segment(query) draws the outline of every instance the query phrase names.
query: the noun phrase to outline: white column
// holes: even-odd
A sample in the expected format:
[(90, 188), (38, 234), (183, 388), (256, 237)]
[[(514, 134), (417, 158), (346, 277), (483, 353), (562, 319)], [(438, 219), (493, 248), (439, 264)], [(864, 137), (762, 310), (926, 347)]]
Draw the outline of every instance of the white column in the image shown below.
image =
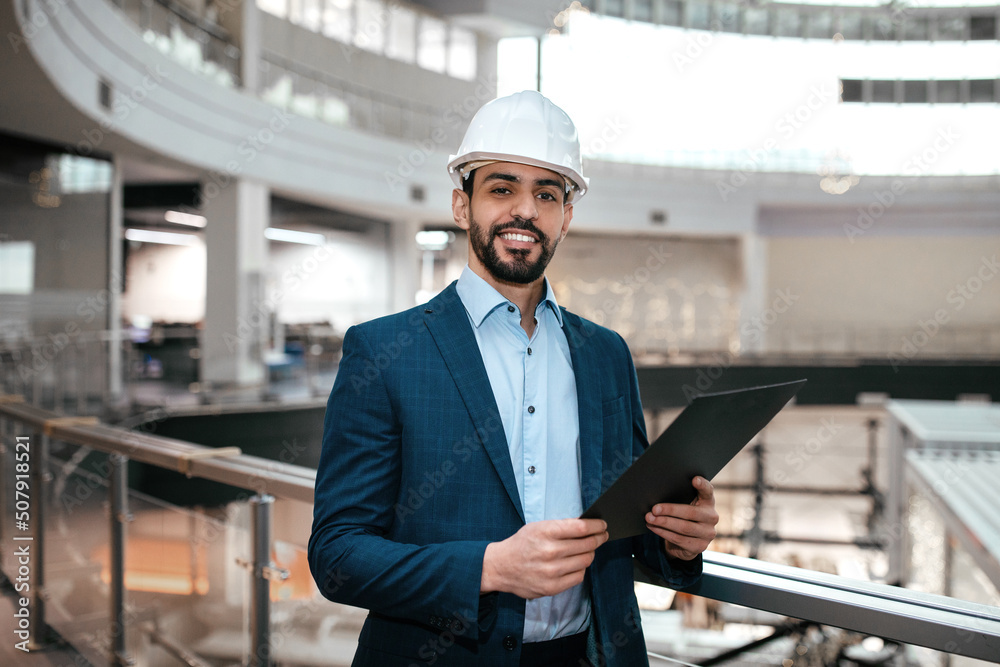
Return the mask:
[(390, 228), (389, 249), (391, 273), (389, 282), (390, 294), (388, 302), (391, 310), (397, 312), (414, 306), (416, 293), (420, 286), (420, 271), (422, 254), (415, 241), (416, 234), (422, 227), (417, 219), (406, 219), (392, 222)]
[(122, 374), (123, 370), (121, 308), (123, 277), (123, 252), (122, 248), (123, 228), (123, 173), (120, 159), (116, 157), (112, 164), (112, 177), (109, 210), (109, 254), (108, 290), (110, 295), (107, 312), (107, 329), (109, 333), (107, 365), (107, 382), (108, 402), (116, 405), (123, 395)]
[(201, 381), (209, 387), (249, 386), (263, 382), (265, 378), (263, 351), (267, 336), (269, 309), (263, 298), (265, 265), (267, 257), (267, 241), (263, 235), (270, 218), (270, 191), (265, 185), (244, 179), (234, 180), (222, 188), (210, 182), (203, 185), (203, 215), (208, 219), (205, 231), (207, 272), (206, 307), (201, 354)]
[(769, 351), (766, 339), (767, 333), (758, 321), (767, 306), (768, 289), (767, 260), (767, 241), (753, 232), (741, 236), (741, 249), (743, 288), (740, 300), (740, 310), (738, 322), (738, 330), (740, 354), (757, 354)]
[(253, 95), (257, 94), (259, 79), (259, 69), (261, 45), (261, 25), (260, 12), (255, 0), (244, 0), (241, 4), (241, 35), (240, 44), (241, 52), (240, 71), (242, 87)]

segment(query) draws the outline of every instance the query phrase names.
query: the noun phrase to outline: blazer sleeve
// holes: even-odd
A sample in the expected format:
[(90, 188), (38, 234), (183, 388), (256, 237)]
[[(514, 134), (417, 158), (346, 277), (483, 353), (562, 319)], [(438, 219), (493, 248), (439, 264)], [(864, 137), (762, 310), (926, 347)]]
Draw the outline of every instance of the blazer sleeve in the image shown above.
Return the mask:
[(446, 629), (460, 629), (465, 637), (477, 638), (482, 563), (487, 541), (460, 541), (427, 545), (403, 544), (387, 538), (398, 500), (401, 474), (402, 424), (398, 423), (386, 377), (389, 373), (383, 359), (377, 355), (361, 327), (352, 327), (345, 336), (342, 359), (327, 408), (322, 448), (316, 479), (313, 526), (308, 548), (309, 566), (321, 593), (330, 600)]
[[(674, 588), (684, 588), (694, 584), (702, 575), (702, 558), (700, 554), (690, 561), (686, 561), (668, 557), (665, 551), (662, 539), (650, 531), (633, 539), (633, 554), (645, 565), (661, 576), (667, 584)], [(631, 356), (625, 341), (619, 336), (629, 373), (629, 397), (633, 428), (632, 447), (632, 457), (634, 461), (648, 446), (644, 415), (639, 394), (637, 376)]]

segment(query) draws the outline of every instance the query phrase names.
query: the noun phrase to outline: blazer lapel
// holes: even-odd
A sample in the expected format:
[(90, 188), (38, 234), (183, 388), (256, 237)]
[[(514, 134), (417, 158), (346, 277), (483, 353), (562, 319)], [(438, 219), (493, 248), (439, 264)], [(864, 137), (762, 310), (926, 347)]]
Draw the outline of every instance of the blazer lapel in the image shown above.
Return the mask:
[(601, 396), (600, 392), (601, 378), (598, 372), (600, 361), (588, 353), (589, 332), (584, 330), (585, 324), (577, 317), (563, 309), (564, 329), (569, 345), (577, 390), (579, 419), (582, 503), (585, 510), (600, 496), (602, 485), (601, 479), (602, 471), (603, 430)]
[(451, 374), (486, 451), (497, 471), (503, 485), (523, 522), (525, 518), (521, 504), (502, 422), (484, 363), (465, 309), (453, 283), (426, 305), (423, 314), (424, 320)]

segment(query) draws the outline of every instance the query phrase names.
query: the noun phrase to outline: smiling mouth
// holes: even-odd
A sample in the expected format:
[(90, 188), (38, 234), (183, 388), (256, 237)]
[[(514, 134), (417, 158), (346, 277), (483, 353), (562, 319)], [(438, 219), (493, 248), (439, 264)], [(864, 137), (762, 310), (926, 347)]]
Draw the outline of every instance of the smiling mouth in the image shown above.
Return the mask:
[(538, 243), (537, 239), (528, 235), (516, 232), (506, 232), (498, 235), (502, 240), (531, 243)]

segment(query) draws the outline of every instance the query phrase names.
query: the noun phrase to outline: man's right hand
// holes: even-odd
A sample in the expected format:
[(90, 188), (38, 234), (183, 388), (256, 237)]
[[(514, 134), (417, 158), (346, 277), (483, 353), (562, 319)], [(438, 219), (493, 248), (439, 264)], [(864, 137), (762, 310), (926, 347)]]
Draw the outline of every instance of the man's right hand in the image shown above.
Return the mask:
[(598, 519), (562, 519), (528, 523), (507, 539), (489, 544), (485, 551), (481, 583), (481, 593), (497, 591), (509, 592), (525, 599), (533, 599), (557, 594), (583, 582), (586, 568), (593, 562), (595, 550), (609, 539), (606, 523)]

